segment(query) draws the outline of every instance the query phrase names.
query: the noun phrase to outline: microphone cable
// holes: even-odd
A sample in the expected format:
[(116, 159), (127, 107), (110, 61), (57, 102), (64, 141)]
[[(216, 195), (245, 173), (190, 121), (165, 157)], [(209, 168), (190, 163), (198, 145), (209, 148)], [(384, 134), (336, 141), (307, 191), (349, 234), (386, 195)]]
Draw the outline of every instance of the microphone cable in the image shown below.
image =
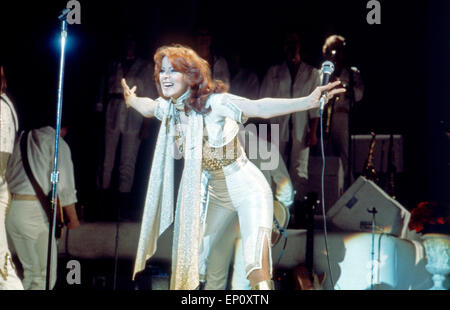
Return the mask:
[[(275, 217), (274, 218), (274, 223), (279, 232), (284, 236), (284, 244), (282, 248), (276, 264), (277, 267), (280, 263), (282, 257), (283, 257), (286, 247), (288, 238), (287, 233), (287, 229), (286, 229), (283, 227), (281, 227)], [(288, 221), (289, 223), (289, 218)]]
[(328, 268), (330, 275), (329, 279), (331, 280), (332, 290), (334, 290), (334, 284), (331, 266), (330, 263), (328, 245), (327, 228), (326, 217), (325, 202), (324, 189), (325, 167), (324, 141), (323, 134), (323, 109), (320, 109), (320, 130), (321, 150), (322, 162), (321, 185), (321, 199), (322, 209), (323, 221), (324, 237), (326, 254), (327, 260)]

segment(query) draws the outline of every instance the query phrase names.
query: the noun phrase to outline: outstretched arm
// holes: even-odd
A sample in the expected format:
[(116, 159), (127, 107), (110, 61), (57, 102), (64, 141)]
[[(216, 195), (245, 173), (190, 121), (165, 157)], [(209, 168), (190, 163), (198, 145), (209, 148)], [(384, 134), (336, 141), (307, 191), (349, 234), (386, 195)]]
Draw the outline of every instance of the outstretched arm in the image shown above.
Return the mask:
[(154, 116), (155, 111), (157, 106), (157, 102), (149, 98), (145, 97), (137, 97), (135, 93), (137, 88), (135, 85), (131, 90), (127, 84), (124, 78), (120, 81), (124, 91), (124, 97), (127, 108), (132, 107), (144, 116), (149, 118)]
[(232, 99), (232, 101), (242, 112), (247, 117), (269, 118), (307, 110), (320, 107), (320, 99), (323, 91), (327, 92), (325, 96), (326, 102), (334, 96), (334, 95), (345, 92), (345, 88), (334, 88), (342, 82), (337, 81), (326, 85), (317, 87), (309, 96), (298, 98), (264, 98), (256, 100), (252, 100), (241, 98)]

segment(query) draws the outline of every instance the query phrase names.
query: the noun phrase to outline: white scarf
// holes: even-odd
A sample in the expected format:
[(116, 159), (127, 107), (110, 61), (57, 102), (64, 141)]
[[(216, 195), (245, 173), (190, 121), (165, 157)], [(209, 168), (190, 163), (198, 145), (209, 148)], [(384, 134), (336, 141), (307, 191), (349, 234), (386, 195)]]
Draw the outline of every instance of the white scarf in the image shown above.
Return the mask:
[[(201, 169), (203, 126), (203, 116), (192, 110), (189, 115), (185, 136), (186, 140), (184, 153), (185, 161), (177, 203), (175, 217), (172, 257), (172, 271), (170, 289), (194, 290), (199, 284), (199, 249), (201, 241), (200, 217), (201, 213)], [(156, 252), (157, 239), (173, 222), (174, 188), (175, 122), (174, 118), (175, 108), (171, 101), (165, 101), (160, 103), (163, 110), (163, 118), (159, 132), (152, 164), (138, 246), (133, 275), (133, 280), (136, 273), (145, 269), (145, 262)]]

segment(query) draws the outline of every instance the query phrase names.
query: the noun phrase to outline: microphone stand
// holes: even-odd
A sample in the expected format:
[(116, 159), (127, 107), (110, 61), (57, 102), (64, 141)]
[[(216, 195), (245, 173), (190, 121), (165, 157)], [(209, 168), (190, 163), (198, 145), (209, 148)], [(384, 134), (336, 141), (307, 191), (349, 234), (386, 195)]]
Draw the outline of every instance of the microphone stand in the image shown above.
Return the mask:
[(50, 290), (50, 278), (52, 254), (52, 247), (55, 236), (54, 237), (56, 222), (57, 212), (57, 184), (59, 180), (58, 161), (58, 157), (60, 133), (62, 107), (63, 83), (65, 58), (65, 46), (67, 34), (67, 23), (66, 18), (71, 9), (64, 9), (60, 14), (58, 18), (61, 22), (61, 49), (60, 58), (59, 77), (57, 95), (56, 131), (55, 138), (55, 143), (54, 162), (53, 171), (51, 175), (52, 191), (52, 200), (51, 198), (52, 212), (51, 223), (49, 231), (47, 260), (46, 283), (46, 290)]
[(375, 228), (375, 214), (378, 213), (375, 207), (372, 207), (372, 209), (367, 209), (367, 213), (368, 212), (372, 214), (372, 231), (371, 235), (372, 237), (371, 256), (371, 290), (373, 290), (374, 284), (373, 286), (374, 270), (374, 254), (375, 256), (374, 250), (374, 246)]

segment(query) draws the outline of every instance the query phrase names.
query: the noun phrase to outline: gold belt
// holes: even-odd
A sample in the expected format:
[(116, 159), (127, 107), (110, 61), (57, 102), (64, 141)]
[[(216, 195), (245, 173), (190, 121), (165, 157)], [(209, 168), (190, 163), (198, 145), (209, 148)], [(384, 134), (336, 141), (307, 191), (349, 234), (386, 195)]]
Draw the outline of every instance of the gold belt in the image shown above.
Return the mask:
[(26, 200), (31, 201), (38, 200), (38, 197), (35, 195), (20, 194), (16, 194), (12, 193), (12, 199), (15, 200)]
[(209, 171), (215, 171), (220, 170), (224, 167), (228, 166), (236, 161), (236, 159), (234, 158), (232, 159), (226, 159), (222, 160), (214, 159), (204, 159), (202, 163), (202, 168)]
[(223, 178), (227, 176), (232, 174), (237, 171), (246, 164), (247, 164), (248, 160), (244, 153), (241, 156), (237, 158), (234, 162), (226, 166), (222, 167), (222, 169), (216, 170), (208, 170), (204, 168), (203, 168), (211, 177), (216, 178)]
[[(202, 163), (202, 167), (204, 170), (211, 171), (221, 170), (222, 168), (234, 163), (240, 154), (238, 146), (238, 140), (236, 136), (233, 140), (226, 145), (222, 147), (216, 148), (210, 146), (208, 142), (204, 139), (203, 146)], [(228, 152), (231, 147), (232, 155)], [(226, 158), (230, 156), (232, 158)]]

